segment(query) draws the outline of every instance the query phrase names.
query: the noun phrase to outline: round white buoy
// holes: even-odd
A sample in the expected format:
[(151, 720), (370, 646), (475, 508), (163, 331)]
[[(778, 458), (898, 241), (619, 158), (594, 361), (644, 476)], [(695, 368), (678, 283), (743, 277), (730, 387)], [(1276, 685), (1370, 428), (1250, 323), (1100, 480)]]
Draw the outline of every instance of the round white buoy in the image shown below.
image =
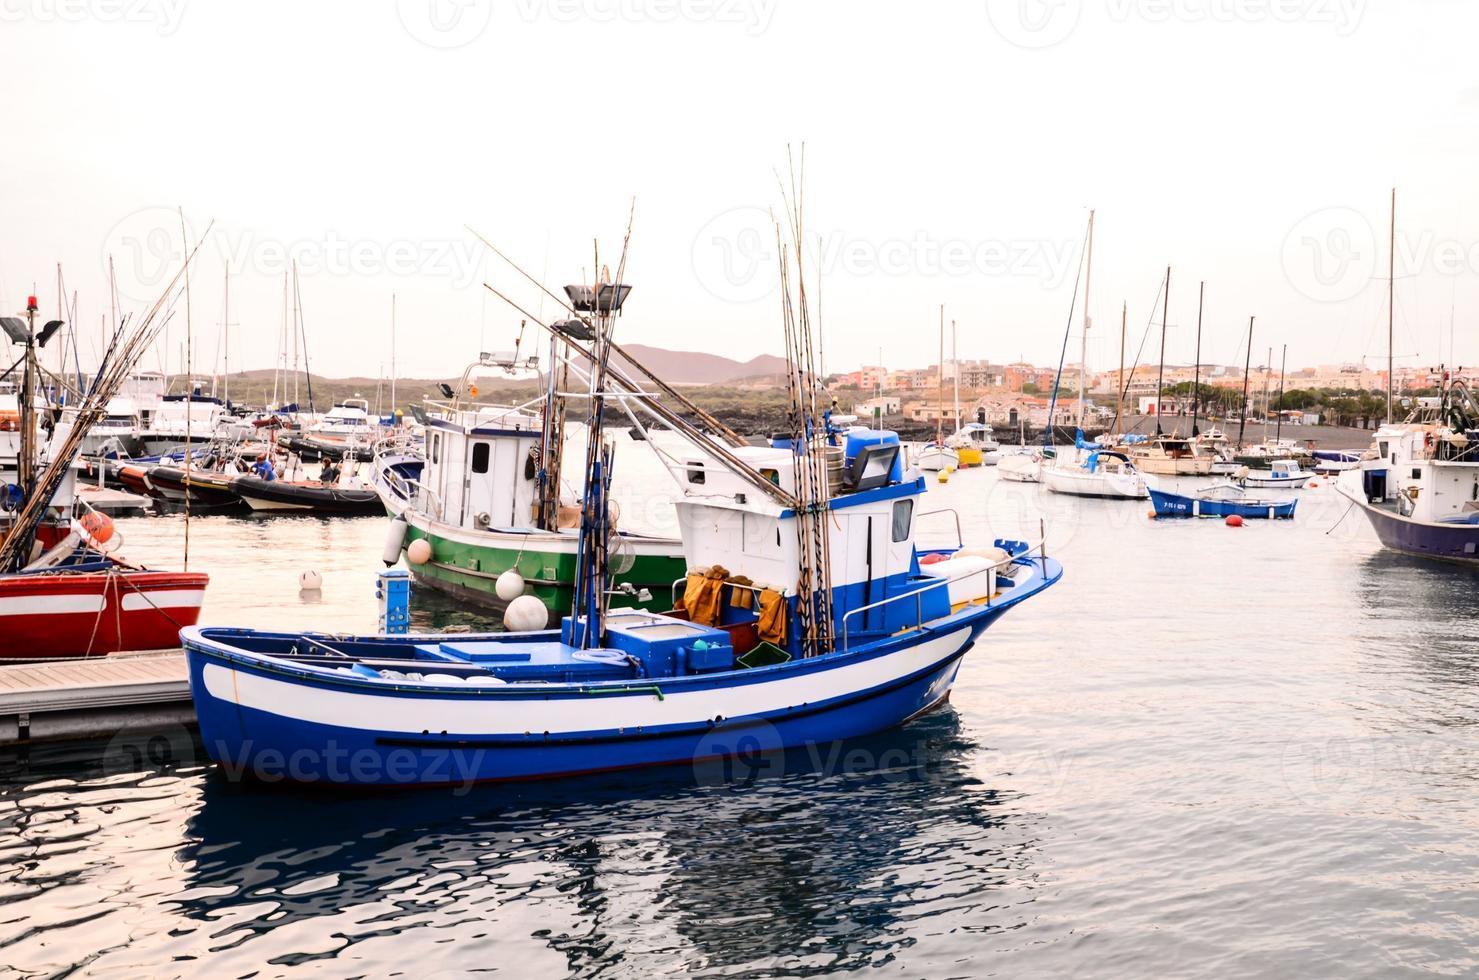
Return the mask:
[(504, 614), (504, 625), (509, 631), (520, 632), (540, 630), (547, 626), (549, 617), (548, 610), (540, 599), (531, 595), (521, 595), (510, 602)]
[(432, 548), (430, 542), (422, 537), (410, 542), (406, 549), (406, 555), (409, 562), (414, 565), (421, 565), (426, 563), (432, 558)]
[(322, 589), (322, 577), (320, 573), (314, 570), (306, 570), (300, 574), (299, 579), (300, 590), (305, 591), (316, 591)]
[(495, 585), (495, 591), (498, 598), (506, 602), (510, 602), (524, 594), (525, 581), (521, 574), (515, 569), (510, 569), (498, 576)]
[(389, 523), (382, 553), (382, 561), (388, 567), (395, 565), (400, 559), (408, 529), (408, 523), (404, 515), (398, 515)]

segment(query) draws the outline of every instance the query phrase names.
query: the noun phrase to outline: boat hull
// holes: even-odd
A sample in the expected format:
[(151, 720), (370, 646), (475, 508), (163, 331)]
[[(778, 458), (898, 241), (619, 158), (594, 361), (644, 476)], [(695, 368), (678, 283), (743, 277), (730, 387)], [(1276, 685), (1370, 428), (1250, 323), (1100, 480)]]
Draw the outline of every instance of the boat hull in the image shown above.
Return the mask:
[(1133, 455), (1134, 466), (1143, 473), (1170, 476), (1201, 476), (1210, 475), (1215, 461), (1208, 457), (1168, 457)]
[(110, 572), (7, 575), (0, 578), (0, 661), (96, 656), (114, 652), (178, 647), (180, 629), (196, 624), (209, 578), (203, 573), (116, 570)]
[(687, 677), (609, 685), (564, 685), (571, 690), (525, 698), (505, 689), (404, 691), (373, 697), (301, 683), (219, 657), (189, 630), (185, 637), (192, 693), (207, 754), (229, 771), (266, 779), (375, 785), (429, 785), (554, 778), (591, 772), (693, 763), (857, 736), (895, 727), (946, 699), (962, 658), (997, 610), (979, 609), (914, 641), (879, 644), (887, 651), (871, 656), (825, 658), (711, 678)]
[(914, 462), (918, 469), (928, 472), (937, 472), (958, 467), (960, 463), (960, 456), (955, 450), (936, 446), (927, 446), (919, 450)]
[(171, 502), (182, 502), (188, 497), (191, 504), (214, 509), (241, 508), (244, 502), (231, 487), (232, 477), (209, 473), (192, 473), (188, 475), (182, 467), (166, 466), (153, 466), (148, 472), (148, 483)]
[(1236, 516), (1247, 519), (1293, 519), (1298, 500), (1278, 501), (1238, 501), (1195, 498), (1151, 489), (1149, 493), (1157, 517), (1202, 517), (1221, 518)]
[(329, 485), (291, 483), (283, 481), (265, 481), (257, 477), (239, 477), (231, 482), (231, 490), (254, 511), (288, 512), (353, 516), (381, 515), (384, 511), (379, 495), (372, 489), (353, 490)]
[(1042, 481), (1049, 491), (1059, 494), (1104, 499), (1144, 499), (1149, 495), (1143, 479), (1122, 474), (1108, 473), (1091, 473), (1079, 466), (1053, 467), (1043, 467)]
[(1262, 476), (1255, 476), (1250, 474), (1239, 481), (1245, 487), (1297, 489), (1302, 488), (1315, 474), (1305, 474), (1297, 477), (1281, 478)]
[(1364, 501), (1359, 494), (1342, 485), (1340, 491), (1362, 509), (1384, 548), (1407, 555), (1472, 566), (1479, 566), (1479, 524), (1428, 522), (1414, 520)]
[[(444, 525), (408, 508), (402, 512), (408, 523), (405, 545), (418, 538), (425, 538), (432, 547), (432, 559), (420, 565), (406, 563), (418, 584), (479, 605), (500, 609), (504, 604), (495, 594), (496, 581), (502, 573), (515, 568), (525, 580), (527, 594), (533, 594), (557, 614), (569, 613), (573, 599), (578, 540), (574, 533), (554, 534), (535, 530), (523, 531), (471, 530)], [(661, 611), (672, 607), (671, 584), (687, 575), (680, 541), (674, 539), (638, 538), (633, 540), (634, 558), (630, 570), (613, 577), (618, 586), (628, 582), (635, 590), (647, 589), (653, 598), (645, 603), (620, 594), (612, 595), (612, 605)]]

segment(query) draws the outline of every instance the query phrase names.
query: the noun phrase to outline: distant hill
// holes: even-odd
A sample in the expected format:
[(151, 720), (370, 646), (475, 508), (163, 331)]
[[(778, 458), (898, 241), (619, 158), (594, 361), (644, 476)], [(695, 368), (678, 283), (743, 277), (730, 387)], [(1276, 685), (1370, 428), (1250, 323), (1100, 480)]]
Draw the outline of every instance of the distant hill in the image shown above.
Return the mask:
[(638, 344), (623, 344), (623, 348), (664, 380), (677, 384), (722, 384), (757, 378), (784, 375), (786, 371), (786, 361), (780, 357), (762, 354), (743, 362), (711, 353), (687, 351), (675, 351)]
[[(770, 355), (760, 355), (744, 362), (704, 352), (675, 351), (631, 343), (623, 348), (665, 381), (680, 385), (708, 385), (782, 383), (786, 368), (785, 359)], [(365, 377), (329, 378), (315, 374), (312, 379), (314, 404), (321, 409), (348, 397), (364, 397), (374, 410), (377, 405), (389, 410), (389, 381)], [(272, 400), (274, 370), (267, 369), (231, 373), (230, 389), (233, 402), (264, 405)], [(437, 397), (437, 385), (442, 381), (455, 386), (460, 378), (454, 375), (445, 379), (422, 379), (402, 378), (397, 381), (397, 402), (403, 406), (419, 401), (425, 396)], [(478, 382), (485, 388), (535, 389), (529, 382), (503, 382), (486, 376)], [(306, 406), (309, 398), (305, 380), (300, 374), (297, 381), (297, 397)], [(292, 385), (289, 381), (287, 392), (279, 388), (279, 401), (292, 397)]]

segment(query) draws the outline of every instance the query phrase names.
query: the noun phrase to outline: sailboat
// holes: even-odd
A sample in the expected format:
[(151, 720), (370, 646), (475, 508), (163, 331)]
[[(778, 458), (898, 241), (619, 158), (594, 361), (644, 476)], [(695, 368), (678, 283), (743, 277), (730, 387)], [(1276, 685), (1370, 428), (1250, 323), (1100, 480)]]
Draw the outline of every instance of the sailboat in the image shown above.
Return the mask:
[[(921, 447), (914, 459), (914, 463), (921, 471), (936, 472), (952, 470), (960, 465), (960, 456), (958, 451), (946, 444), (943, 432), (943, 425), (945, 410), (944, 310), (943, 304), (940, 308), (940, 351), (938, 375), (939, 379), (939, 409), (937, 417), (937, 429), (935, 439)], [(958, 363), (954, 367), (958, 375)]]
[(1201, 450), (1194, 439), (1165, 434), (1161, 422), (1162, 410), (1164, 403), (1163, 394), (1164, 360), (1171, 273), (1168, 266), (1163, 302), (1156, 404), (1155, 408), (1156, 432), (1154, 436), (1131, 447), (1129, 453), (1136, 466), (1145, 474), (1180, 476), (1197, 476), (1210, 475), (1215, 460)]
[[(1081, 427), (1076, 433), (1074, 451), (1060, 453), (1053, 463), (1042, 468), (1041, 479), (1049, 491), (1065, 495), (1117, 499), (1144, 499), (1148, 494), (1145, 482), (1127, 454), (1095, 443), (1085, 443)], [(1091, 209), (1087, 236), (1088, 246), (1087, 252), (1078, 400), (1078, 418), (1080, 427), (1085, 416), (1087, 379), (1087, 335), (1091, 325), (1089, 302), (1092, 277), (1093, 236), (1095, 213)]]
[(901, 724), (945, 702), (965, 653), (1002, 614), (1041, 593), (1061, 577), (1061, 567), (1028, 542), (1000, 540), (983, 551), (922, 549), (913, 538), (926, 480), (903, 478), (896, 434), (847, 440), (852, 452), (834, 492), (824, 416), (818, 411), (804, 294), (785, 307), (793, 427), (784, 447), (721, 447), (679, 418), (671, 424), (692, 443), (696, 458), (679, 470), (679, 519), (688, 574), (672, 586), (682, 599), (669, 614), (607, 608), (614, 540), (608, 503), (614, 448), (603, 436), (608, 404), (636, 409), (645, 402), (616, 378), (609, 364), (611, 325), (627, 289), (617, 278), (571, 294), (572, 304), (592, 329), (591, 407), (573, 604), (558, 628), (510, 633), (364, 637), (192, 628), (182, 634), (202, 741), (210, 758), (237, 771), (280, 779), (282, 758), (302, 761), (285, 774), (297, 781), (383, 785), (419, 785), (554, 777), (587, 772), (676, 764), (862, 735)]

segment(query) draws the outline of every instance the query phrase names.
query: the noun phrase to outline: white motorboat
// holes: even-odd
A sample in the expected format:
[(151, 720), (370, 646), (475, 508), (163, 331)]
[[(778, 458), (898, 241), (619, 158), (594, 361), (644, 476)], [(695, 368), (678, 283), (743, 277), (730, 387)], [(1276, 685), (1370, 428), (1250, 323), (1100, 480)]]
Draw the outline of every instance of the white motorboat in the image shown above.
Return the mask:
[(1242, 486), (1297, 489), (1304, 486), (1316, 474), (1301, 469), (1298, 463), (1292, 460), (1274, 460), (1269, 463), (1269, 469), (1249, 469), (1238, 481)]
[(914, 465), (922, 471), (937, 472), (958, 468), (960, 461), (960, 455), (956, 450), (940, 443), (932, 442), (924, 445), (914, 454)]
[(1032, 448), (1026, 448), (1013, 452), (1004, 452), (997, 463), (997, 472), (1002, 479), (1012, 482), (1035, 483), (1041, 482), (1041, 475), (1043, 468), (1043, 461), (1039, 450)]

